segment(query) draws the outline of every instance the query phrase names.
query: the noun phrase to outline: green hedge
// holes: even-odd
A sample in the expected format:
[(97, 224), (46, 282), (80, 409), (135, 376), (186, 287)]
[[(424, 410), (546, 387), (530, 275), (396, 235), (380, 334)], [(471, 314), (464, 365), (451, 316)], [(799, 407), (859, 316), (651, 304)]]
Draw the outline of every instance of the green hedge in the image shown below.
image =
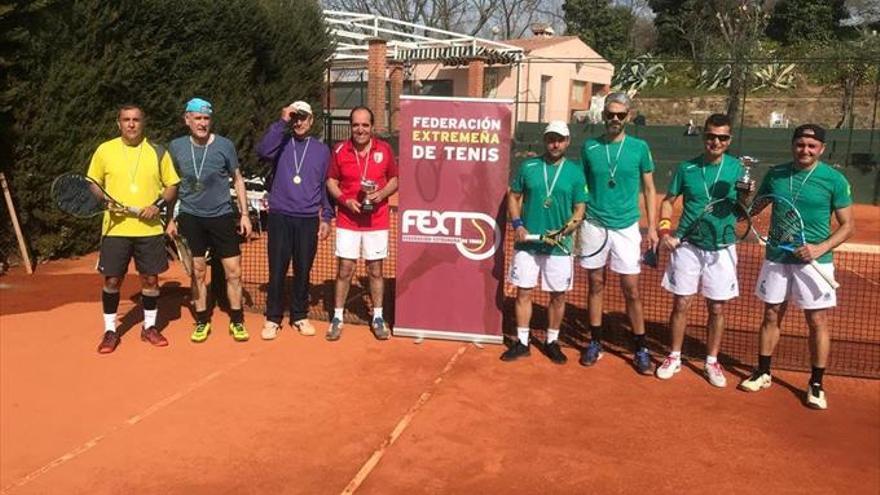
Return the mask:
[[(161, 143), (186, 132), (182, 119), (184, 101), (197, 95), (214, 103), (216, 131), (235, 141), (246, 173), (258, 167), (253, 147), (268, 124), (277, 118), (281, 107), (296, 99), (307, 99), (318, 109), (327, 59), (333, 47), (317, 0), (120, 0), (70, 0), (51, 2), (20, 2), (30, 4), (0, 19), (6, 38), (15, 41), (14, 53), (4, 48), (4, 59), (10, 59), (10, 70), (4, 78), (3, 156), (23, 228), (35, 255), (40, 258), (67, 256), (90, 251), (98, 245), (99, 220), (79, 221), (63, 216), (49, 202), (49, 188), (53, 177), (68, 171), (84, 171), (97, 144), (118, 134), (115, 122), (117, 105), (130, 101), (143, 106), (147, 114), (147, 136)], [(4, 217), (4, 252), (15, 242), (8, 222)]]

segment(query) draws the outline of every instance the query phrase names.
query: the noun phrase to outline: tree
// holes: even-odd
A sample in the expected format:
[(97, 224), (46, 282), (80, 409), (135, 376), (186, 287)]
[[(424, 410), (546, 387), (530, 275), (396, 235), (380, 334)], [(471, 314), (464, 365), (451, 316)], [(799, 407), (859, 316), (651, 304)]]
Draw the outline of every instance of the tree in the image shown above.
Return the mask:
[(828, 42), (837, 39), (841, 30), (840, 26), (841, 20), (848, 16), (844, 0), (780, 0), (773, 9), (766, 31), (768, 37), (785, 45), (792, 45), (800, 43), (821, 42)]
[(213, 102), (217, 132), (235, 141), (245, 173), (259, 166), (252, 147), (269, 122), (276, 120), (280, 107), (298, 98), (319, 102), (327, 59), (331, 52), (331, 42), (316, 0), (227, 0), (221, 3), (204, 0), (182, 2), (175, 0), (81, 0), (70, 2), (58, 0), (48, 8), (31, 10), (17, 18), (12, 28), (29, 34), (16, 53), (16, 75), (8, 89), (13, 95), (21, 95), (10, 108), (12, 132), (10, 177), (25, 231), (37, 255), (44, 258), (85, 252), (95, 247), (99, 237), (98, 221), (80, 221), (64, 217), (52, 206), (47, 194), (54, 176), (71, 171), (84, 172), (96, 145), (118, 133), (115, 126), (116, 107), (123, 102), (138, 102), (147, 112), (147, 136), (159, 143), (186, 132), (181, 123), (183, 101), (198, 95)]
[(655, 14), (654, 25), (657, 30), (657, 48), (662, 53), (673, 55), (688, 55), (695, 61), (703, 58), (706, 54), (706, 48), (713, 38), (719, 34), (717, 22), (714, 11), (708, 3), (702, 0), (648, 0), (648, 4)]
[(563, 6), (565, 17), (567, 33), (577, 36), (609, 61), (620, 63), (626, 60), (630, 54), (629, 34), (634, 24), (634, 17), (631, 10), (624, 6), (614, 6), (610, 0), (567, 0)]
[(731, 66), (731, 78), (728, 90), (727, 113), (733, 123), (737, 121), (740, 114), (741, 105), (748, 83), (748, 78), (750, 71), (749, 63), (760, 50), (760, 40), (766, 27), (768, 16), (761, 0), (712, 0), (711, 6), (714, 11), (722, 37), (723, 53), (730, 62)]

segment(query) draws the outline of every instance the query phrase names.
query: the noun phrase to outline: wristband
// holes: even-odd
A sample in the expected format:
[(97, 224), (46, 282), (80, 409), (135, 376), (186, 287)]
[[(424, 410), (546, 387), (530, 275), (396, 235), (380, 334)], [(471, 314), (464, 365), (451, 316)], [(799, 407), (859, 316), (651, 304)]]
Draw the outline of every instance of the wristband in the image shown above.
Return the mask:
[(519, 228), (524, 226), (524, 221), (520, 218), (514, 218), (511, 222), (513, 229), (515, 230)]
[(671, 220), (668, 218), (662, 218), (658, 223), (658, 228), (662, 230), (662, 229), (666, 229), (667, 230), (671, 228), (672, 224), (671, 225)]

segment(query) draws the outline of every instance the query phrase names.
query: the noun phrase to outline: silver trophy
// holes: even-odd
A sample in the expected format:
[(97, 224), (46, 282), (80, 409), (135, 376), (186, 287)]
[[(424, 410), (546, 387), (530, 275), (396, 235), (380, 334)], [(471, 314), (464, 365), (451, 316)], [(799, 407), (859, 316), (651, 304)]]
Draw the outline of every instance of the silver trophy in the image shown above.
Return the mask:
[(376, 191), (378, 187), (377, 181), (366, 179), (361, 180), (361, 189), (364, 193), (365, 197), (362, 205), (361, 210), (365, 212), (371, 212), (375, 209), (376, 205), (370, 200), (368, 196), (372, 193)]
[(740, 179), (738, 179), (735, 186), (738, 191), (749, 192), (754, 188), (754, 182), (750, 174), (751, 167), (757, 164), (759, 160), (753, 157), (746, 155), (739, 157), (744, 168), (744, 173)]

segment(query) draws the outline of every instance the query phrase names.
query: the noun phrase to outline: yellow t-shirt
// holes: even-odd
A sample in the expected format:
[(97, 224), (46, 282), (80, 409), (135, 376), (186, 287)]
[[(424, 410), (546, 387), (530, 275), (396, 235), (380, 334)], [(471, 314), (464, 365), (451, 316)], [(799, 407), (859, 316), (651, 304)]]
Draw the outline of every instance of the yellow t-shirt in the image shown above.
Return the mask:
[[(143, 208), (153, 204), (161, 195), (165, 187), (177, 185), (181, 181), (173, 165), (170, 155), (166, 149), (160, 165), (156, 148), (144, 138), (138, 146), (128, 146), (118, 137), (101, 144), (94, 153), (87, 174), (105, 189), (110, 196), (122, 205)], [(143, 237), (163, 234), (163, 227), (158, 218), (147, 221), (131, 215), (105, 212), (102, 230), (103, 235), (127, 237)]]

